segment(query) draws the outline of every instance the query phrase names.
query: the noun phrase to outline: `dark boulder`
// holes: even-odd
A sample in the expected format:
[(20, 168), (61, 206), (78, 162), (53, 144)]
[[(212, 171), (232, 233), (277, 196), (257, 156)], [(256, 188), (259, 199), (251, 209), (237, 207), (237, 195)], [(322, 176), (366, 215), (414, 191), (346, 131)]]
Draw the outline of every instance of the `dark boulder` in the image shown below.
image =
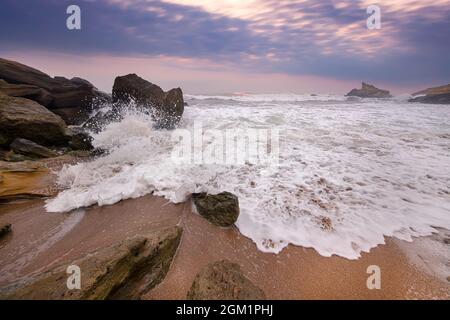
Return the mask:
[[(70, 80), (63, 77), (52, 77), (40, 71), (16, 62), (0, 58), (0, 79), (3, 79), (7, 84), (3, 83), (3, 92), (9, 95), (31, 99), (41, 104), (51, 110), (60, 109), (75, 109), (80, 113), (88, 114), (92, 109), (93, 105), (105, 101), (109, 101), (110, 97), (106, 94), (101, 92), (89, 82), (83, 79), (78, 78), (74, 78)], [(79, 124), (80, 122), (73, 120), (68, 122)]]
[(362, 98), (391, 98), (392, 96), (388, 90), (379, 89), (372, 85), (362, 82), (362, 88), (360, 89), (354, 89), (349, 92), (346, 96), (354, 96)]
[(230, 227), (236, 222), (239, 216), (239, 205), (238, 198), (234, 195), (228, 192), (224, 192), (216, 195), (210, 195), (203, 193), (197, 194), (193, 194), (192, 197), (194, 204), (198, 213), (209, 221), (215, 225), (222, 227)]
[(29, 140), (20, 138), (17, 138), (11, 143), (10, 147), (16, 154), (20, 154), (32, 158), (47, 158), (54, 157), (58, 156), (58, 153), (54, 151)]
[[(5, 236), (10, 233), (12, 228), (11, 224), (7, 224), (9, 223), (5, 224), (1, 224), (0, 227), (0, 238), (4, 237)], [(0, 182), (1, 184), (1, 180)]]
[(265, 294), (260, 288), (255, 285), (247, 278), (243, 274), (239, 265), (226, 260), (213, 263), (207, 266), (197, 274), (191, 287), (187, 295), (187, 299), (192, 300), (265, 300), (266, 298)]
[(7, 96), (0, 93), (0, 135), (4, 145), (8, 145), (16, 138), (23, 138), (45, 146), (62, 146), (67, 144), (70, 138), (68, 134), (68, 128), (62, 119), (34, 101), (27, 99)]
[(165, 92), (158, 86), (145, 80), (133, 73), (128, 75), (115, 78), (113, 89), (113, 102), (128, 103), (135, 102), (137, 107), (141, 107), (152, 114), (158, 128), (165, 128), (169, 129), (174, 127), (180, 120), (184, 111), (184, 103), (182, 90), (178, 88)]
[(113, 246), (103, 248), (88, 254), (71, 264), (80, 267), (81, 275), (81, 288), (77, 290), (70, 290), (67, 286), (68, 277), (67, 270), (68, 265), (60, 265), (49, 271), (42, 273), (38, 273), (31, 277), (24, 283), (19, 282), (7, 288), (0, 288), (0, 299), (79, 300), (138, 299), (161, 282), (166, 276), (176, 252), (181, 239), (182, 229), (178, 227), (174, 227), (155, 231), (143, 236), (138, 235), (132, 238), (123, 241)]

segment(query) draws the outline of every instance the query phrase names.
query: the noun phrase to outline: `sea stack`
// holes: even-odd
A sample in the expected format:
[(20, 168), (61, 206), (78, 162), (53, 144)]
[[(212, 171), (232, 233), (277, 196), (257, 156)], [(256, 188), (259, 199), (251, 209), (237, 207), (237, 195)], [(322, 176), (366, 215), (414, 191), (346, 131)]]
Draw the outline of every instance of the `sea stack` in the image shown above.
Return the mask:
[(392, 96), (388, 90), (380, 89), (370, 84), (368, 84), (364, 82), (362, 82), (362, 88), (360, 89), (353, 89), (345, 96), (354, 96), (362, 98), (391, 98)]
[(412, 98), (408, 102), (420, 103), (439, 104), (450, 104), (450, 84), (441, 86), (429, 88), (412, 94)]

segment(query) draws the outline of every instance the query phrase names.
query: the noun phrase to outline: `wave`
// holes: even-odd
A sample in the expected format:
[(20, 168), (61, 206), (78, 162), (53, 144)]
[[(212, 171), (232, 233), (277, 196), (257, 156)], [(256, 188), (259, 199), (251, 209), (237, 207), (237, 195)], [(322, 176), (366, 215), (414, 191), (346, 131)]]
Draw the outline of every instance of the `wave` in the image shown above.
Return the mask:
[[(107, 154), (89, 162), (63, 166), (57, 181), (66, 189), (55, 198), (47, 201), (46, 207), (49, 212), (64, 212), (91, 205), (110, 205), (122, 200), (152, 194), (164, 197), (174, 203), (186, 201), (193, 192), (218, 193), (224, 191), (232, 192), (239, 197), (241, 212), (237, 225), (242, 234), (252, 239), (261, 251), (277, 253), (290, 244), (313, 248), (323, 256), (338, 255), (353, 260), (383, 242), (386, 235), (406, 240), (436, 232), (435, 227), (450, 228), (450, 127), (450, 110), (442, 106), (421, 106), (392, 101), (341, 103), (307, 103), (303, 106), (276, 102), (260, 103), (260, 98), (238, 103), (232, 100), (205, 104), (191, 98), (190, 108), (186, 108), (179, 130), (194, 133), (196, 124), (200, 122), (205, 130), (244, 130), (248, 128), (277, 129), (279, 133), (279, 163), (277, 167), (263, 163), (246, 163), (230, 165), (177, 162), (172, 157), (177, 144), (173, 131), (153, 130), (150, 116), (129, 110), (121, 121), (108, 124), (102, 131), (94, 135), (94, 146), (108, 150)], [(204, 147), (212, 143), (211, 138), (203, 134), (204, 146), (193, 146), (193, 154), (201, 153)]]

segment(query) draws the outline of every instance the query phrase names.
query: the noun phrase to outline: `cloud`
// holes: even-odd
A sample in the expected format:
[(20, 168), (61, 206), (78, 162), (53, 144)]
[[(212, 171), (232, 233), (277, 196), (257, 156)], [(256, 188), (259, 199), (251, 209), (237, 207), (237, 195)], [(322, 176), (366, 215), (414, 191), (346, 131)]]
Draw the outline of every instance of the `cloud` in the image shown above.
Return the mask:
[(450, 41), (450, 0), (421, 1), (411, 0), (383, 0), (377, 1), (382, 10), (382, 30), (370, 30), (366, 29), (367, 7), (373, 1), (365, 0), (213, 0), (92, 0), (78, 1), (82, 11), (82, 31), (70, 31), (65, 28), (65, 8), (74, 1), (58, 0), (37, 1), (31, 0), (3, 0), (0, 15), (0, 53), (21, 50), (35, 50), (76, 55), (111, 55), (130, 57), (172, 57), (185, 60), (188, 65), (192, 59), (205, 62), (204, 69), (229, 68), (250, 73), (280, 73), (294, 76), (303, 75), (330, 77), (350, 80), (387, 81), (413, 84), (426, 81), (447, 82), (450, 77)]

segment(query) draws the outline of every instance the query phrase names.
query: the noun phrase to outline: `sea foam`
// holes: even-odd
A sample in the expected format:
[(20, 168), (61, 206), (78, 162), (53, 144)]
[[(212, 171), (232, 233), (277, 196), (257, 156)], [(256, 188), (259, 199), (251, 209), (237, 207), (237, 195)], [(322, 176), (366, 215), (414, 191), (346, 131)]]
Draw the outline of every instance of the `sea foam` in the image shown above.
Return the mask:
[(95, 204), (106, 205), (152, 193), (166, 198), (173, 203), (185, 201), (194, 192), (232, 192), (239, 197), (241, 212), (237, 225), (242, 234), (252, 239), (261, 251), (277, 253), (289, 244), (313, 248), (323, 256), (339, 255), (353, 260), (383, 242), (386, 235), (409, 241), (414, 237), (428, 235), (436, 231), (433, 226), (450, 229), (450, 106), (416, 105), (405, 103), (401, 99), (366, 101), (335, 96), (285, 95), (241, 95), (237, 96), (188, 96), (188, 103), (180, 127), (191, 131), (195, 122), (200, 120), (206, 129), (259, 128), (277, 128), (280, 133), (280, 153), (279, 166), (274, 170), (263, 164), (221, 165), (208, 165), (173, 162), (171, 155), (174, 145), (171, 131), (152, 129), (151, 117), (130, 111), (121, 122), (111, 123), (101, 132), (94, 135), (94, 146), (108, 150), (108, 154), (88, 162), (65, 166), (59, 173), (58, 182), (67, 189), (46, 203), (48, 212), (63, 212)]

